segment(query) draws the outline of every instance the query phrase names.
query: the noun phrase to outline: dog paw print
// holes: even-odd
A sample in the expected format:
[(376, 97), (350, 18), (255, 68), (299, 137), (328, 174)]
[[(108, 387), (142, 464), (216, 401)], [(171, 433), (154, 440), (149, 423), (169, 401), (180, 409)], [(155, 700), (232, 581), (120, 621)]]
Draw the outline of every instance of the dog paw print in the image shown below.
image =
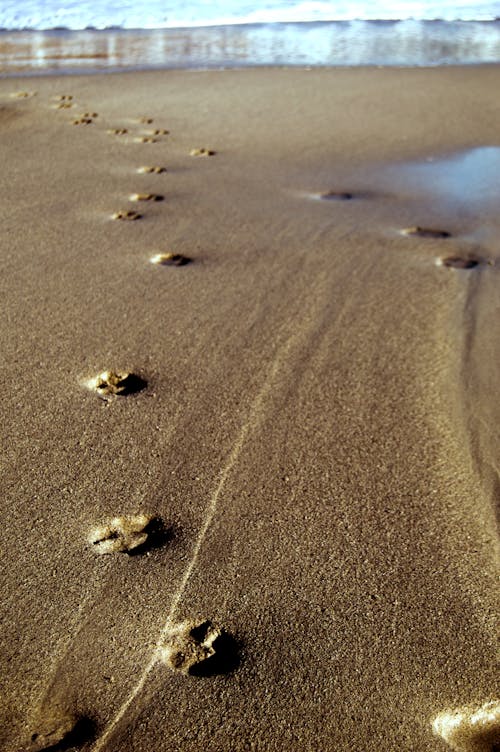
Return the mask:
[(149, 527), (154, 519), (150, 516), (143, 514), (127, 516), (115, 517), (108, 522), (92, 530), (88, 539), (91, 546), (97, 554), (110, 554), (119, 552), (130, 553), (145, 545), (148, 539)]

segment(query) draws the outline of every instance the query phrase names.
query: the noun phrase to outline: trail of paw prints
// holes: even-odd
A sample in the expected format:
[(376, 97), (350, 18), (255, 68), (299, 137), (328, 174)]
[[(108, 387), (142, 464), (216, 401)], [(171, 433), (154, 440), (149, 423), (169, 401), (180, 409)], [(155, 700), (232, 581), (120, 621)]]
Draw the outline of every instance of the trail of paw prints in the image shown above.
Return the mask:
[[(493, 266), (494, 262), (472, 252), (465, 251), (461, 253), (440, 256), (435, 259), (436, 265), (449, 269), (464, 270), (471, 270), (486, 265)], [(399, 230), (400, 234), (410, 239), (426, 241), (445, 242), (453, 238), (452, 232), (444, 228), (422, 225), (415, 225)], [(347, 191), (340, 189), (331, 189), (323, 192), (300, 194), (319, 201), (343, 203), (362, 198), (371, 198), (371, 192)]]
[[(154, 118), (144, 115), (134, 119), (127, 119), (126, 124), (113, 127), (107, 127), (105, 131), (107, 135), (126, 144), (136, 143), (141, 144), (156, 144), (164, 137), (170, 135), (170, 130), (164, 127), (143, 128), (154, 124)], [(123, 222), (135, 221), (143, 218), (143, 214), (133, 209), (123, 208), (112, 212), (110, 216), (113, 220)], [(99, 113), (89, 110), (81, 113), (70, 121), (73, 126), (83, 127), (93, 125)], [(165, 200), (161, 194), (138, 191), (129, 195), (128, 199), (132, 202), (157, 202)], [(159, 175), (166, 172), (166, 167), (157, 164), (139, 166), (135, 171), (139, 174)], [(55, 99), (57, 108), (69, 109), (75, 106), (73, 94), (59, 94)], [(190, 150), (189, 154), (193, 157), (212, 157), (217, 153), (214, 149), (206, 147), (198, 147)], [(168, 261), (164, 265), (173, 264), (175, 262)], [(176, 265), (188, 263), (185, 261)]]
[[(38, 704), (27, 724), (27, 737), (22, 747), (22, 752), (61, 752), (86, 746), (97, 739), (97, 726), (91, 716), (77, 712), (65, 703), (46, 696), (46, 700)], [(87, 544), (96, 555), (127, 555), (131, 557), (149, 556), (153, 550), (164, 547), (174, 536), (174, 527), (166, 527), (161, 517), (150, 514), (143, 513), (118, 516), (91, 529), (87, 536)]]
[[(129, 137), (124, 140), (128, 142), (132, 139), (133, 142), (142, 143), (157, 143), (164, 136), (169, 135), (170, 131), (166, 128), (162, 127), (156, 127), (152, 129), (144, 130), (142, 126), (153, 124), (153, 118), (145, 116), (130, 121), (134, 127), (122, 126), (108, 127), (106, 130), (107, 135), (114, 137)], [(76, 106), (76, 102), (73, 94), (66, 93), (55, 95), (52, 99), (54, 108), (58, 110), (73, 110)], [(90, 125), (99, 117), (99, 113), (91, 110), (88, 110), (81, 113), (70, 122), (74, 125)], [(27, 96), (32, 94), (29, 92), (18, 92), (15, 96)]]
[(133, 127), (125, 126), (108, 128), (106, 133), (110, 136), (119, 137), (130, 137), (125, 141), (129, 142), (131, 138), (134, 143), (140, 143), (144, 144), (153, 143), (157, 143), (161, 141), (161, 137), (169, 135), (170, 131), (166, 128), (162, 127), (157, 127), (145, 130), (142, 126), (153, 124), (153, 118), (144, 116), (130, 121)]
[[(52, 107), (57, 110), (64, 111), (73, 110), (76, 106), (73, 94), (59, 94), (52, 97)], [(90, 110), (84, 110), (74, 117), (69, 122), (75, 126), (87, 126), (93, 124), (99, 116), (98, 112)]]
[[(481, 266), (487, 265), (492, 266), (494, 262), (472, 252), (465, 251), (462, 253), (438, 256), (435, 260), (436, 265), (450, 269), (463, 270), (471, 270)], [(446, 241), (453, 238), (452, 232), (444, 229), (431, 227), (423, 227), (418, 225), (401, 230), (401, 234), (410, 238), (422, 239), (425, 241)]]
[[(191, 675), (208, 676), (233, 670), (238, 662), (236, 643), (226, 631), (208, 620), (183, 623), (172, 628), (155, 652), (153, 663), (161, 661), (175, 671)], [(146, 553), (166, 542), (171, 534), (158, 517), (143, 513), (118, 515), (95, 526), (87, 535), (87, 547), (98, 556), (134, 556)], [(95, 725), (89, 717), (60, 710), (45, 715), (40, 722), (34, 725), (26, 749), (30, 752), (40, 752), (44, 750), (64, 750), (88, 744), (95, 739)], [(87, 379), (82, 384), (106, 404), (132, 397), (147, 389), (148, 383), (141, 375), (128, 371), (117, 371), (109, 369)], [(136, 129), (118, 127), (107, 129), (107, 135), (121, 139), (125, 142), (156, 143), (170, 132), (164, 128), (151, 128), (138, 134)], [(183, 267), (191, 263), (193, 259), (178, 253), (156, 253), (150, 260), (152, 264), (159, 266)], [(72, 94), (60, 94), (51, 106), (72, 116), (77, 105)], [(75, 126), (91, 126), (100, 115), (89, 108), (66, 121)], [(130, 202), (152, 203), (164, 201), (162, 193), (138, 191), (127, 195)], [(136, 221), (143, 215), (131, 209), (115, 211), (111, 216), (116, 221)], [(154, 164), (139, 167), (135, 172), (146, 175), (159, 175), (167, 171), (163, 165)], [(191, 150), (190, 155), (196, 157), (210, 157), (215, 155), (215, 150), (204, 147)], [(152, 118), (143, 117), (138, 123), (140, 127), (153, 124)], [(144, 679), (150, 669), (146, 668)]]

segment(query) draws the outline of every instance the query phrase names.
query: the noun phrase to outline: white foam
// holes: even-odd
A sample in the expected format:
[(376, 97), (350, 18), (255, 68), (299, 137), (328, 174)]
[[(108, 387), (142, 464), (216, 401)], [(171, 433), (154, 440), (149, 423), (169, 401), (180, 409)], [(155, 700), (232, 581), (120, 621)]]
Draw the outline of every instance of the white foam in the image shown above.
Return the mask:
[(460, 0), (412, 0), (405, 2), (394, 0), (301, 0), (260, 0), (256, 3), (249, 0), (189, 0), (183, 4), (173, 0), (144, 0), (140, 4), (129, 0), (109, 0), (105, 3), (97, 3), (93, 0), (24, 0), (23, 4), (16, 0), (4, 0), (0, 7), (0, 27), (7, 29), (52, 29), (60, 27), (77, 30), (92, 27), (98, 29), (113, 27), (129, 29), (142, 29), (188, 27), (250, 23), (268, 23), (365, 20), (466, 20), (493, 20), (499, 15), (498, 4), (492, 0), (475, 2)]

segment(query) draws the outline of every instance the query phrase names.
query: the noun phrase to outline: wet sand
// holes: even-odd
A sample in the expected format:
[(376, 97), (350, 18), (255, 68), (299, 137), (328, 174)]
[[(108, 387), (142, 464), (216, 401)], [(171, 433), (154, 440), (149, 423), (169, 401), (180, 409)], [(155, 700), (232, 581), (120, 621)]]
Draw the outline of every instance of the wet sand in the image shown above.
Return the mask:
[[(497, 669), (498, 564), (499, 348), (500, 225), (498, 184), (474, 173), (475, 155), (498, 159), (500, 67), (472, 68), (165, 72), (0, 80), (0, 118), (3, 200), (0, 238), (2, 321), (2, 618), (0, 746), (2, 750), (241, 751), (495, 750), (500, 738)], [(468, 173), (455, 169), (463, 155), (472, 155)], [(440, 184), (440, 175), (456, 175), (453, 187)]]

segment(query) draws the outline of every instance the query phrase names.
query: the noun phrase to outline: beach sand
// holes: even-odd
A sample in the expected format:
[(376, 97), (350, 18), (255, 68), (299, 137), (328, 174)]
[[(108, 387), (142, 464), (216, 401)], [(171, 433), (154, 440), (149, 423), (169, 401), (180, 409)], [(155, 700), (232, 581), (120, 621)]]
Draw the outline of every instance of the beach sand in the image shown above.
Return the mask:
[[(4, 79), (0, 81), (2, 374), (2, 604), (0, 749), (9, 752), (80, 749), (113, 752), (221, 751), (426, 752), (499, 749), (500, 717), (497, 677), (499, 438), (500, 191), (471, 172), (444, 190), (440, 182), (464, 154), (479, 156), (481, 147), (500, 147), (500, 66), (470, 68), (190, 71)], [(435, 717), (465, 708), (444, 730)]]

